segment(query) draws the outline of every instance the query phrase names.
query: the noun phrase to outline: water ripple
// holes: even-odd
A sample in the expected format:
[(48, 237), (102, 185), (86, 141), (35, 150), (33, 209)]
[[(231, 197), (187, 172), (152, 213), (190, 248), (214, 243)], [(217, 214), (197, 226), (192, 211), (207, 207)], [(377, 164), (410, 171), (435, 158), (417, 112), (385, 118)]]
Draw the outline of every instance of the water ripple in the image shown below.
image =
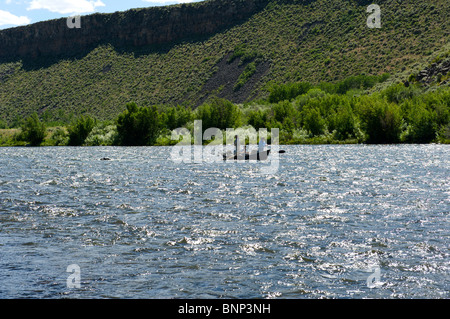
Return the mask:
[[(448, 298), (450, 288), (447, 278), (450, 270), (449, 229), (450, 149), (445, 145), (369, 146), (354, 145), (350, 146), (286, 146), (277, 174), (270, 176), (258, 175), (259, 163), (177, 164), (168, 160), (169, 148), (0, 148), (0, 250), (0, 297), (9, 298), (325, 298)], [(66, 287), (66, 267), (78, 263), (82, 273), (82, 289), (72, 291)], [(368, 288), (367, 279), (378, 267), (381, 279), (374, 288)], [(112, 158), (107, 162), (98, 160), (104, 157)]]

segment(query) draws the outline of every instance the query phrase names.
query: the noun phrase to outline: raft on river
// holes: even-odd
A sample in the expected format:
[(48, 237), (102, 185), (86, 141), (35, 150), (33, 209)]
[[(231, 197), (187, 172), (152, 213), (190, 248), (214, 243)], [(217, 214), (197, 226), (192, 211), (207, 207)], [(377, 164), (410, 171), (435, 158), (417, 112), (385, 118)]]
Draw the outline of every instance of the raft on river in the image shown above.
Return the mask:
[(244, 153), (234, 154), (230, 153), (226, 154), (223, 154), (223, 160), (255, 160), (262, 161), (266, 160), (269, 155), (271, 151), (272, 150), (269, 150), (261, 152)]

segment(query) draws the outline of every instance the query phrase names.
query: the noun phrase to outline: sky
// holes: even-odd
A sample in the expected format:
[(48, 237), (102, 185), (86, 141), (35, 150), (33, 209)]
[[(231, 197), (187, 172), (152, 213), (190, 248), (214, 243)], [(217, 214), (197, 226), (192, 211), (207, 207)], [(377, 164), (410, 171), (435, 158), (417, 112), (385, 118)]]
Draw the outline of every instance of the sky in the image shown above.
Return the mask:
[(110, 13), (118, 11), (125, 11), (129, 9), (154, 6), (168, 5), (182, 3), (198, 2), (202, 0), (0, 0), (0, 29), (4, 29), (54, 19), (78, 15), (85, 15), (98, 12), (101, 13)]

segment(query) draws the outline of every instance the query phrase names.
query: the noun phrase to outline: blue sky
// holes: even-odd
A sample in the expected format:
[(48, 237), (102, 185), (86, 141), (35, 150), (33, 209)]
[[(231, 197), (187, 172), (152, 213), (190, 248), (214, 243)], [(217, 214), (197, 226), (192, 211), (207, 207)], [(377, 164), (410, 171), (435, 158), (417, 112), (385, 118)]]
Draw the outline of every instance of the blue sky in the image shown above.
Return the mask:
[(136, 8), (165, 5), (180, 3), (198, 2), (202, 0), (0, 0), (0, 29), (3, 29), (53, 19), (81, 14), (82, 15), (90, 14), (95, 12), (110, 13), (117, 11), (124, 11), (132, 8)]

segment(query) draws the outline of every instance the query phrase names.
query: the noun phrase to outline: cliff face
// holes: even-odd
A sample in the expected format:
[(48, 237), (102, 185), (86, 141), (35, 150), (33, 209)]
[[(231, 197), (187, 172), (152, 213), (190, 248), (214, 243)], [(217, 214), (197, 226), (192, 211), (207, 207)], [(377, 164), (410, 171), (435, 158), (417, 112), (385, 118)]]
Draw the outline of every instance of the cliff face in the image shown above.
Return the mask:
[(116, 47), (138, 47), (172, 42), (195, 37), (208, 35), (246, 19), (265, 7), (271, 1), (267, 0), (248, 0), (242, 1), (214, 0), (204, 2), (172, 6), (130, 10), (126, 12), (118, 12), (111, 14), (95, 14), (81, 17), (81, 28), (68, 28), (66, 19), (61, 19), (42, 22), (22, 27), (13, 28), (0, 31), (0, 59), (34, 58), (51, 56), (72, 55), (82, 53), (102, 43), (109, 43)]
[(266, 97), (273, 83), (308, 82), (312, 83), (335, 82), (359, 74), (376, 75), (391, 73), (393, 81), (407, 79), (414, 70), (418, 82), (432, 83), (448, 81), (448, 65), (440, 64), (420, 72), (435, 57), (450, 51), (448, 22), (449, 0), (431, 0), (424, 2), (413, 0), (391, 1), (383, 7), (382, 29), (367, 28), (366, 0), (208, 0), (203, 2), (172, 6), (132, 10), (111, 14), (95, 14), (81, 17), (81, 29), (68, 29), (66, 18), (0, 31), (0, 119), (10, 122), (37, 112), (49, 119), (68, 122), (73, 114), (89, 114), (103, 120), (112, 119), (124, 109), (126, 103), (135, 102), (139, 105), (186, 105), (196, 107), (212, 96), (224, 97), (237, 104)]

